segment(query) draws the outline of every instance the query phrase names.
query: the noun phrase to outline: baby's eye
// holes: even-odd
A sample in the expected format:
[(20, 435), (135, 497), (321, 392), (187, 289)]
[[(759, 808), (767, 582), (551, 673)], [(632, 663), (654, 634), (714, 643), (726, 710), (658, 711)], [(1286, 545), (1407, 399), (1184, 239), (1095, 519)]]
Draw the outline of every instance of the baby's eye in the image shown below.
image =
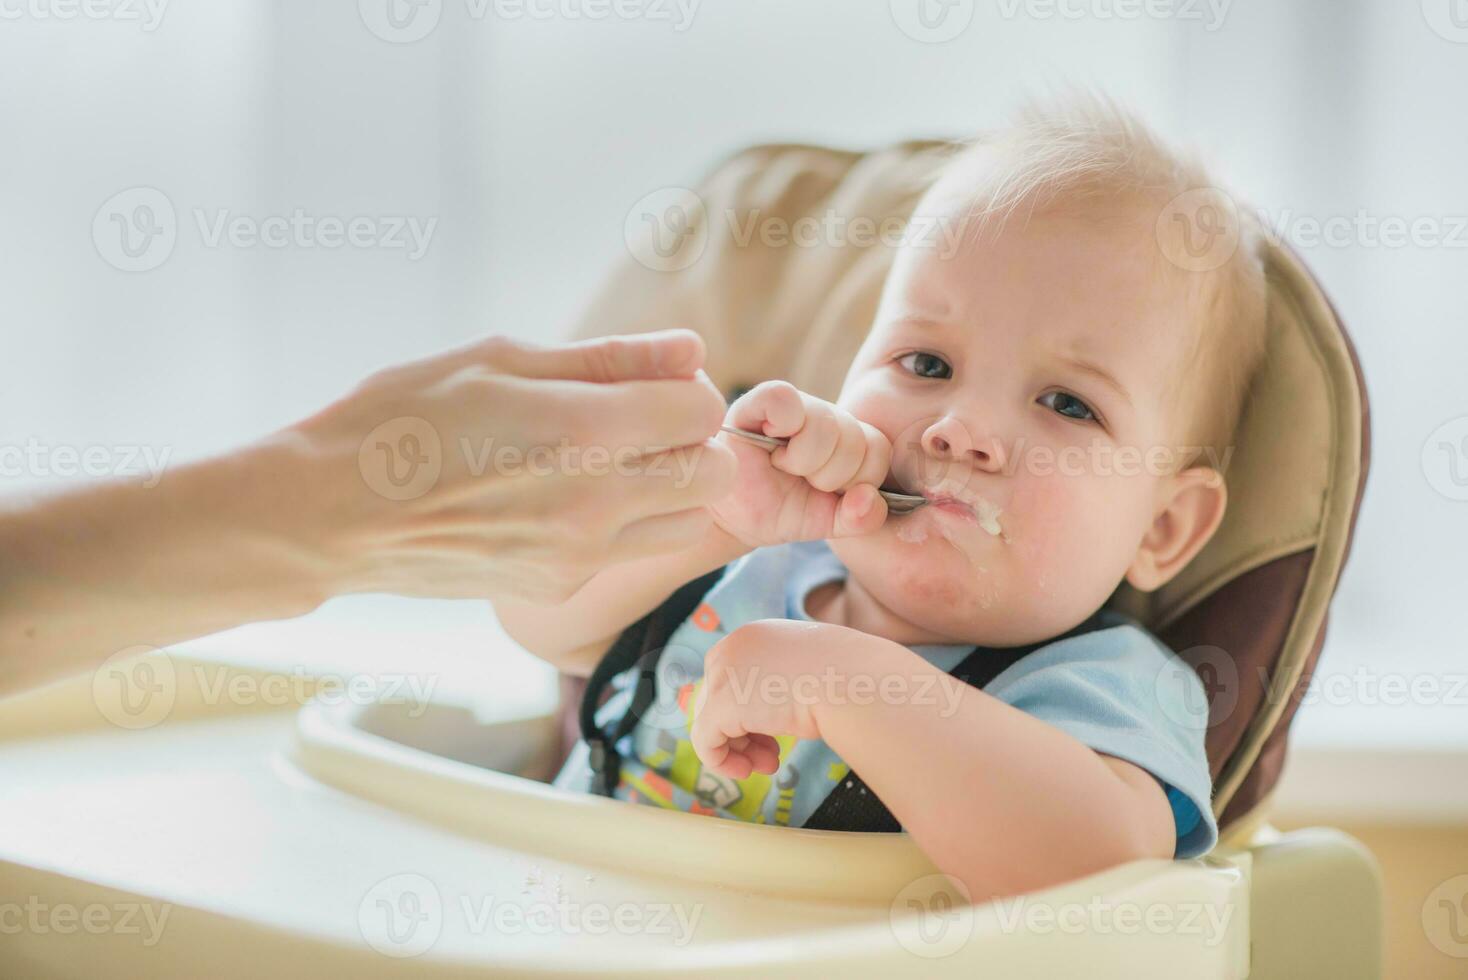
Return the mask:
[(1038, 402), (1065, 417), (1081, 421), (1099, 421), (1098, 417), (1086, 403), (1077, 397), (1061, 391), (1047, 392), (1039, 398)]
[(898, 363), (909, 372), (919, 377), (935, 379), (948, 379), (952, 377), (952, 368), (944, 359), (936, 355), (924, 352), (914, 352), (905, 355), (898, 359)]

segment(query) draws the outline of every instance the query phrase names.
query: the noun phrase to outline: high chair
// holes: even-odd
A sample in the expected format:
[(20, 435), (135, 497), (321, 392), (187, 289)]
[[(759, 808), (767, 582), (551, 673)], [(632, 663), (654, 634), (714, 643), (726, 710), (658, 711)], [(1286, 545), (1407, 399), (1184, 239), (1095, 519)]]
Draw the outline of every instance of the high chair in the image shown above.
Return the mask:
[[(1015, 899), (967, 905), (905, 835), (832, 833), (722, 821), (562, 792), (544, 784), (575, 736), (576, 682), (562, 680), (562, 699), (515, 705), (434, 703), (419, 715), (400, 704), (225, 707), (201, 680), (188, 646), (109, 666), (126, 696), (116, 699), (98, 672), (0, 705), (0, 974), (21, 977), (427, 977), (637, 975), (1112, 977), (1344, 980), (1381, 975), (1380, 883), (1372, 856), (1342, 832), (1321, 828), (1279, 834), (1266, 822), (1292, 719), (1321, 651), (1329, 602), (1348, 550), (1368, 463), (1367, 397), (1354, 352), (1336, 313), (1296, 256), (1270, 242), (1268, 359), (1255, 380), (1229, 467), (1230, 508), (1219, 534), (1177, 579), (1150, 596), (1122, 587), (1110, 602), (1146, 624), (1198, 671), (1210, 696), (1207, 736), (1222, 842), (1196, 861), (1140, 861)], [(769, 241), (743, 231), (808, 218), (905, 219), (950, 152), (944, 143), (910, 143), (867, 154), (803, 146), (756, 147), (727, 161), (695, 190), (667, 190), (629, 220), (631, 254), (590, 307), (582, 335), (690, 326), (707, 339), (709, 373), (726, 392), (776, 377), (830, 399), (872, 319), (892, 249)], [(108, 929), (8, 928), (7, 907), (28, 903), (111, 915)], [(163, 914), (168, 920), (150, 945), (116, 923), (125, 908)], [(259, 682), (265, 675), (239, 666), (233, 676)]]

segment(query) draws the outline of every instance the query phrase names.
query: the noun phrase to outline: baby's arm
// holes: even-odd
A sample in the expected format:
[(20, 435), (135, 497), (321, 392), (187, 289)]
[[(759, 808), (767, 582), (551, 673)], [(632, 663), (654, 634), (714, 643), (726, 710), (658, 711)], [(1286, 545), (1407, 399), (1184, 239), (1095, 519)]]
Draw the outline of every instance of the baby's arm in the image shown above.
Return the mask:
[(587, 675), (620, 632), (658, 606), (681, 585), (735, 560), (755, 547), (868, 533), (883, 525), (888, 511), (876, 488), (887, 478), (891, 449), (885, 435), (836, 406), (803, 393), (784, 382), (767, 382), (749, 392), (729, 407), (728, 424), (788, 440), (788, 444), (772, 453), (725, 435), (719, 436), (737, 454), (738, 473), (732, 493), (708, 508), (712, 525), (697, 545), (683, 551), (622, 563), (602, 570), (566, 601), (550, 606), (501, 599), (494, 607), (507, 631), (527, 649), (568, 673)]
[[(1067, 733), (942, 672), (902, 645), (845, 627), (773, 620), (743, 626), (710, 650), (691, 737), (703, 764), (733, 778), (778, 767), (777, 733), (823, 739), (875, 791), (938, 869), (963, 882), (974, 901), (1028, 892), (1141, 858), (1172, 858), (1177, 837), (1170, 806), (1157, 779), (1139, 767), (1095, 751)], [(801, 690), (800, 677), (825, 678), (833, 668), (844, 695), (811, 699), (734, 696), (759, 676), (763, 690)], [(770, 676), (783, 676), (787, 683), (778, 687), (769, 683)]]

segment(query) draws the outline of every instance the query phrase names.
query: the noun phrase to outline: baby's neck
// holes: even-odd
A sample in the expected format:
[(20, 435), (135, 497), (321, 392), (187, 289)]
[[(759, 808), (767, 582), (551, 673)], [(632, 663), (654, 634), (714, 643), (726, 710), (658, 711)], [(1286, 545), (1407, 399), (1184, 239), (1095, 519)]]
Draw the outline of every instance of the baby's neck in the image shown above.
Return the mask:
[(931, 644), (952, 644), (960, 641), (937, 634), (905, 619), (883, 605), (852, 579), (828, 583), (810, 591), (805, 600), (805, 610), (812, 619), (821, 622), (844, 626), (907, 646)]

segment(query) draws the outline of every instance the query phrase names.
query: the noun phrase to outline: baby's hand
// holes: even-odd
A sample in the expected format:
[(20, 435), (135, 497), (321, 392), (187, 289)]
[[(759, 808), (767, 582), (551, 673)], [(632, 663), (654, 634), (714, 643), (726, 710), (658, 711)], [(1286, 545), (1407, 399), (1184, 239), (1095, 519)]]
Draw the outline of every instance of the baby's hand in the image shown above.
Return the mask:
[(739, 470), (733, 492), (710, 508), (717, 525), (749, 547), (867, 534), (879, 528), (887, 518), (887, 504), (876, 491), (889, 474), (891, 443), (880, 431), (832, 404), (803, 393), (785, 381), (771, 381), (754, 388), (730, 407), (725, 424), (770, 436), (789, 438), (789, 444), (770, 452), (724, 433), (720, 437), (738, 456)]
[(811, 642), (812, 631), (824, 628), (813, 624), (779, 620), (766, 620), (745, 624), (714, 645), (705, 656), (703, 677), (690, 715), (690, 741), (705, 768), (733, 779), (743, 779), (755, 771), (772, 775), (780, 766), (778, 735), (792, 735), (800, 739), (820, 738), (812, 697), (806, 695), (809, 682), (817, 679), (823, 650), (820, 644)]

